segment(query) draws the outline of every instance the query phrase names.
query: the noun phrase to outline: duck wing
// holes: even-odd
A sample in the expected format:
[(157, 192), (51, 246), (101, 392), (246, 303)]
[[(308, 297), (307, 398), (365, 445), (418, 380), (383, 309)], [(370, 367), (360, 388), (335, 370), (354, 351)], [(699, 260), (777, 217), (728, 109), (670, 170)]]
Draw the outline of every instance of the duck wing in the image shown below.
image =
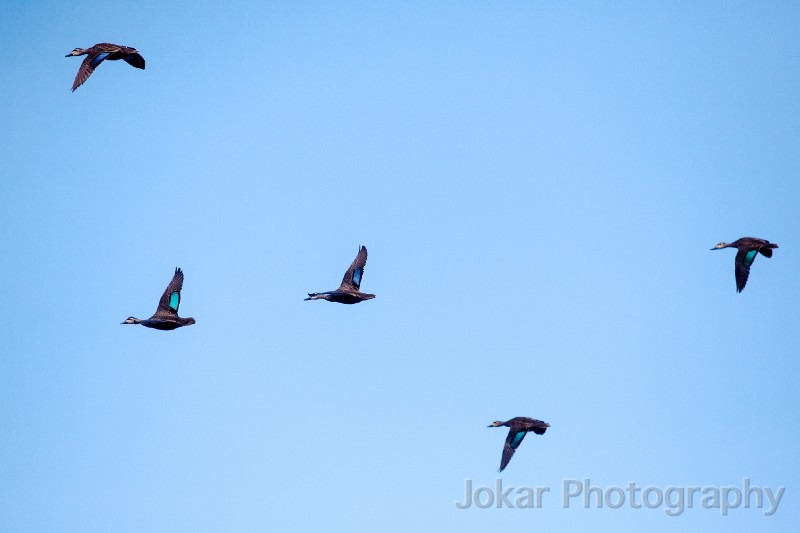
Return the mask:
[(512, 427), (509, 431), (505, 442), (499, 471), (503, 471), (513, 456), (515, 452), (527, 433), (527, 430), (514, 428)]
[(72, 88), (73, 92), (88, 79), (97, 67), (107, 58), (114, 53), (114, 50), (100, 49), (95, 45), (83, 61), (76, 75)]
[(546, 431), (549, 426), (550, 425), (540, 420), (532, 419), (532, 427), (529, 429), (538, 435), (543, 435)]
[(737, 287), (737, 292), (741, 293), (745, 286), (749, 276), (751, 266), (758, 252), (757, 249), (748, 250), (746, 249), (738, 249), (735, 261), (735, 275)]
[(123, 56), (123, 60), (132, 66), (141, 69), (145, 69), (145, 61), (143, 57), (137, 53), (133, 53), (124, 57)]
[(184, 274), (180, 268), (176, 268), (174, 275), (160, 299), (156, 313), (153, 316), (177, 317), (180, 300), (180, 292), (182, 288), (184, 278)]
[(359, 291), (364, 269), (367, 259), (367, 248), (360, 245), (358, 254), (346, 272), (340, 285), (339, 290)]

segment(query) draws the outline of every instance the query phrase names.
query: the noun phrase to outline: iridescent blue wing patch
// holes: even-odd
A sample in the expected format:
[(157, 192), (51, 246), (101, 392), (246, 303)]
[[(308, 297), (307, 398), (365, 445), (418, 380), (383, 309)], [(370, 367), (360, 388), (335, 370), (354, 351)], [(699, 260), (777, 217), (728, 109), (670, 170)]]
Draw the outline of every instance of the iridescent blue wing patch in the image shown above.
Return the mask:
[(180, 301), (180, 293), (178, 292), (172, 292), (170, 295), (169, 303), (170, 309), (177, 314)]
[(363, 272), (363, 269), (359, 268), (356, 268), (353, 273), (352, 280), (353, 284), (357, 287), (355, 288), (360, 288), (360, 284)]
[(95, 68), (111, 54), (110, 52), (105, 52), (107, 53), (101, 53), (90, 62), (90, 67)]
[(519, 432), (515, 434), (510, 444), (511, 447), (515, 449), (517, 448), (523, 439), (527, 432), (528, 431), (519, 431)]
[(758, 252), (758, 250), (751, 250), (747, 252), (743, 261), (744, 265), (749, 267), (753, 263), (754, 259)]

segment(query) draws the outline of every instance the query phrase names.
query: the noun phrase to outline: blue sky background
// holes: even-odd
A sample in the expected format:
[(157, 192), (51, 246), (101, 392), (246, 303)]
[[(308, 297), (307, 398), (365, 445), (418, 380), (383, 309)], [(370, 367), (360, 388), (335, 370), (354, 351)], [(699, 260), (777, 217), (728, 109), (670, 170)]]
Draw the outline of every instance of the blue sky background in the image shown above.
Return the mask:
[[(800, 5), (790, 2), (555, 3), (551, 2), (133, 3), (8, 1), (0, 4), (2, 165), (0, 424), (0, 530), (11, 532), (160, 531), (793, 531), (800, 518), (798, 453), (798, 276)], [(769, 518), (760, 509), (688, 510), (677, 518), (656, 510), (561, 508), (561, 480), (590, 478), (596, 486), (740, 486), (746, 476), (756, 485), (787, 488), (779, 510)], [(553, 426), (544, 436), (529, 435), (502, 476), (505, 486), (552, 487), (541, 509), (457, 509), (466, 482), (494, 486), (506, 431), (485, 425), (516, 416), (538, 417)], [(149, 317), (177, 265), (186, 272), (180, 315), (196, 317), (197, 325), (168, 333), (118, 324), (128, 316)], [(145, 71), (108, 61), (74, 94), (69, 90), (82, 58), (63, 58), (71, 49), (105, 41), (137, 47), (148, 63)], [(361, 288), (378, 298), (353, 306), (302, 301), (307, 292), (335, 289), (361, 243), (371, 253)], [(757, 258), (744, 293), (735, 292), (733, 250), (709, 252), (714, 244), (743, 236), (763, 237), (780, 245), (772, 259)]]

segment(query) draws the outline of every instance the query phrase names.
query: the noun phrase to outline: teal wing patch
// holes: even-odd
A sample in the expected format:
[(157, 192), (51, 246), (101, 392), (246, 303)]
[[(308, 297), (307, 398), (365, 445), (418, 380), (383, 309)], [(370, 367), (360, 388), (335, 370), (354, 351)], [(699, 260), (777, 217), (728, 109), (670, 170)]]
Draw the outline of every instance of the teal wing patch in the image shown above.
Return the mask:
[(510, 446), (515, 449), (517, 448), (525, 436), (527, 432), (528, 431), (518, 431), (514, 436), (511, 442), (510, 441)]
[(751, 250), (747, 252), (743, 261), (744, 265), (749, 267), (753, 263), (754, 259), (758, 252), (758, 250)]
[(362, 278), (363, 270), (360, 268), (356, 268), (353, 273), (352, 281), (356, 288), (360, 288), (361, 278)]
[(180, 293), (178, 292), (172, 292), (170, 295), (169, 303), (170, 309), (177, 314), (180, 301)]

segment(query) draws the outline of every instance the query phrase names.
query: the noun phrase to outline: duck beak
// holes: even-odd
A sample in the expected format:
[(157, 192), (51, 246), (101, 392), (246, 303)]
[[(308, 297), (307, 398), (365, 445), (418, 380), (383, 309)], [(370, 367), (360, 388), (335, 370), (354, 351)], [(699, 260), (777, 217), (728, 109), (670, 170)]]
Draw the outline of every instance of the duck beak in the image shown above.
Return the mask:
[(69, 57), (73, 54), (69, 53), (65, 55), (65, 57)]
[(715, 247), (713, 248), (709, 249), (712, 251), (719, 249)]

